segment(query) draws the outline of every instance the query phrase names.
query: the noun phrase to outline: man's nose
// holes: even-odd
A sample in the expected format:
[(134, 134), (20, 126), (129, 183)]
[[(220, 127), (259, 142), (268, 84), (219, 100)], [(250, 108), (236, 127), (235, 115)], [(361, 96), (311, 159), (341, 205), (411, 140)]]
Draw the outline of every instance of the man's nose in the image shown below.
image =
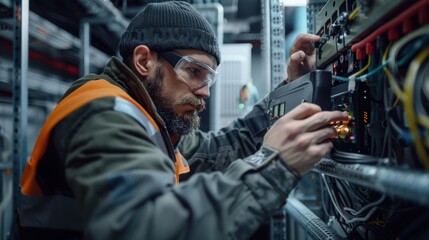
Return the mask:
[(194, 90), (193, 93), (197, 96), (204, 99), (210, 97), (210, 90), (208, 85), (206, 85), (202, 87)]

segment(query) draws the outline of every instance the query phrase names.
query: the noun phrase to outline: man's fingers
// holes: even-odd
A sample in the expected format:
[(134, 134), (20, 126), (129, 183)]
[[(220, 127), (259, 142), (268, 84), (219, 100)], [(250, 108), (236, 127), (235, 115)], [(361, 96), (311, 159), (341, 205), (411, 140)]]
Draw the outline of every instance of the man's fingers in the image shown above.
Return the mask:
[(316, 113), (321, 111), (321, 109), (319, 105), (308, 103), (302, 103), (293, 109), (282, 118), (288, 119), (299, 120), (304, 119), (315, 114)]
[(332, 136), (336, 134), (336, 130), (332, 127), (326, 127), (313, 132), (312, 133), (312, 139), (313, 143), (318, 144), (322, 144), (328, 140), (330, 140)]
[(305, 149), (311, 146), (312, 145), (323, 144), (327, 141), (331, 139), (331, 136), (335, 135), (336, 133), (335, 129), (331, 127), (326, 127), (316, 131), (308, 132), (301, 133), (295, 140), (299, 149)]
[(304, 51), (300, 50), (296, 52), (292, 54), (291, 53), (290, 60), (290, 64), (297, 65), (298, 65), (304, 60), (306, 55), (305, 55)]
[(301, 43), (315, 42), (319, 42), (320, 40), (320, 36), (312, 34), (299, 34), (295, 40), (293, 46), (296, 45), (303, 44)]
[(303, 41), (312, 42), (316, 42), (320, 41), (320, 37), (319, 35), (311, 34), (299, 34), (298, 37), (299, 40)]
[(296, 39), (291, 49), (291, 53), (294, 53), (300, 50), (302, 50), (309, 55), (314, 51), (313, 41), (314, 42), (319, 42), (320, 40), (320, 36), (311, 34), (299, 34)]
[(331, 111), (333, 112), (323, 111), (325, 112), (320, 112), (313, 115), (304, 120), (303, 120), (301, 124), (306, 128), (306, 131), (314, 131), (326, 126), (330, 125), (331, 122), (341, 121), (345, 121), (349, 119), (346, 113), (338, 111)]
[(315, 145), (311, 145), (307, 151), (308, 156), (316, 159), (319, 159), (330, 152), (333, 146), (332, 142), (328, 141), (325, 141), (325, 142)]

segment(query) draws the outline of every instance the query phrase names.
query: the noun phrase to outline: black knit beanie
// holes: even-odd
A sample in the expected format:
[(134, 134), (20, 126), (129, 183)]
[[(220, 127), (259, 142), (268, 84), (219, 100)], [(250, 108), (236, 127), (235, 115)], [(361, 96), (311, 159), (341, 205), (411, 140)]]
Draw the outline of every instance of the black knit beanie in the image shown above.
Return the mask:
[(135, 48), (139, 45), (147, 45), (153, 51), (166, 51), (176, 49), (194, 49), (201, 50), (210, 54), (216, 58), (218, 66), (220, 62), (220, 55), (219, 48), (215, 34), (208, 21), (187, 2), (173, 1), (168, 2), (154, 3), (150, 3), (145, 6), (142, 11), (135, 16), (131, 21), (127, 29), (121, 38), (119, 45), (119, 50), (122, 57), (126, 57), (132, 54)]

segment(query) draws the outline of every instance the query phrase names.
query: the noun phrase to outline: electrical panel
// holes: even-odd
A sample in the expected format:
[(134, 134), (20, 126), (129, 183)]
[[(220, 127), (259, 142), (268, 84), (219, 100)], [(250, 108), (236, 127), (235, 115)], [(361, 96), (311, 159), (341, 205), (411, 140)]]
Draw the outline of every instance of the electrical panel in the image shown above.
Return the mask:
[[(347, 112), (349, 116), (347, 121), (333, 123), (338, 135), (333, 140), (334, 150), (315, 165), (314, 172), (318, 173), (321, 185), (320, 201), (323, 210), (319, 217), (334, 234), (340, 239), (429, 239), (429, 203), (429, 0), (331, 0), (315, 15), (315, 33), (321, 37), (321, 41), (315, 44), (317, 69), (331, 72), (333, 78), (330, 82), (332, 109)], [(313, 238), (325, 238), (316, 234)]]

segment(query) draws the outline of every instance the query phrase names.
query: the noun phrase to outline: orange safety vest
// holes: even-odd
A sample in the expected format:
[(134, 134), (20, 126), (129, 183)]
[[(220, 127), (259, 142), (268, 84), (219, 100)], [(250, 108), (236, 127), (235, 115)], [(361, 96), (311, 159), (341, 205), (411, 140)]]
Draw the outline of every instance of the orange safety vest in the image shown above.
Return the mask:
[[(43, 196), (43, 193), (36, 179), (37, 164), (44, 154), (48, 144), (51, 131), (58, 123), (70, 114), (82, 106), (96, 99), (107, 97), (116, 97), (115, 101), (115, 110), (129, 114), (139, 122), (147, 131), (156, 144), (168, 155), (165, 143), (160, 133), (159, 127), (153, 119), (142, 106), (133, 99), (130, 95), (120, 88), (103, 79), (89, 81), (81, 86), (66, 97), (57, 105), (48, 118), (39, 135), (30, 159), (27, 163), (21, 179), (21, 189), (23, 197), (21, 207), (22, 217), (26, 216), (22, 211), (27, 208), (32, 209), (32, 215), (39, 211), (34, 211), (34, 203), (41, 200), (44, 202), (55, 202), (55, 204), (47, 204), (53, 206), (61, 202), (60, 206), (67, 202), (74, 206), (74, 199), (63, 196)], [(190, 171), (189, 166), (177, 149), (175, 152), (175, 182), (179, 183), (179, 175)], [(46, 226), (40, 218), (32, 221), (21, 220), (22, 225), (27, 225), (37, 227)], [(52, 210), (57, 207), (53, 207), (49, 212), (55, 215), (58, 211)], [(71, 229), (79, 229), (80, 226), (72, 226)], [(75, 206), (69, 208), (74, 210)], [(47, 223), (51, 227), (51, 223)], [(62, 228), (62, 226), (57, 227)]]

